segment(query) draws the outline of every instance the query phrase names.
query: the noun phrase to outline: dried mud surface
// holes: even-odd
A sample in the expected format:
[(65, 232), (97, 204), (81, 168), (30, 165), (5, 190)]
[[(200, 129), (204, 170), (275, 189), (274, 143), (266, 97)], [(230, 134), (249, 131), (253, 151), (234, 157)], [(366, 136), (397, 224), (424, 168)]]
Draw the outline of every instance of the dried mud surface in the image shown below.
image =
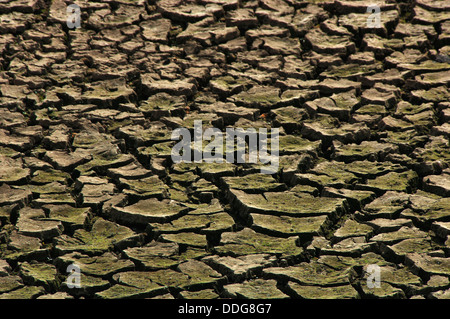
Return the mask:
[[(286, 0), (210, 0), (188, 1), (176, 0), (146, 1), (142, 0), (74, 1), (81, 7), (81, 28), (69, 29), (66, 24), (68, 0), (13, 0), (0, 3), (0, 298), (332, 298), (450, 298), (450, 120), (450, 7), (447, 1), (423, 0), (402, 1)], [(171, 132), (178, 127), (192, 128), (199, 118), (205, 127), (280, 128), (280, 169), (272, 175), (260, 173), (260, 164), (173, 163)], [(368, 28), (366, 8), (375, 2), (381, 9), (381, 26)], [(81, 288), (69, 288), (67, 267), (75, 263), (81, 268)], [(368, 287), (369, 265), (380, 266), (380, 288)]]

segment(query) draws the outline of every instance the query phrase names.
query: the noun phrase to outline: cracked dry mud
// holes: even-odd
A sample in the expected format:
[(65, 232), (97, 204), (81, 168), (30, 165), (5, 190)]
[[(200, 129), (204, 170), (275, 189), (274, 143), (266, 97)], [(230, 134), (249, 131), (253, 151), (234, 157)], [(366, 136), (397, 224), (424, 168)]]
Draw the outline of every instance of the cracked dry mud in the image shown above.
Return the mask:
[[(55, 0), (13, 0), (0, 3), (0, 298), (414, 298), (450, 298), (450, 91), (450, 7), (447, 1), (427, 0), (394, 1), (296, 0), (148, 0), (74, 1), (81, 7), (81, 28), (68, 29), (66, 7), (73, 1)], [(202, 120), (204, 127), (280, 128), (280, 169), (272, 175), (260, 174), (260, 164), (173, 163), (170, 156), (173, 145), (170, 132), (179, 127), (192, 128), (195, 120)], [(381, 8), (381, 25), (368, 29), (366, 8), (373, 3)], [(81, 288), (69, 288), (67, 267), (75, 262), (81, 269)], [(379, 265), (381, 288), (368, 288), (368, 265)]]

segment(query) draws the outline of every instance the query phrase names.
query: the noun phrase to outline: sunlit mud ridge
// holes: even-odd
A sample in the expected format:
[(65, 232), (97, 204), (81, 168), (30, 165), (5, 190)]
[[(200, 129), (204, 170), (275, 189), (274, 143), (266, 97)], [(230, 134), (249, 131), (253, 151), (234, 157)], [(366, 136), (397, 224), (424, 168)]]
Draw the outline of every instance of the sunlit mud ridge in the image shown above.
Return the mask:
[[(426, 0), (382, 1), (307, 0), (198, 0), (106, 0), (102, 1), (14, 0), (0, 3), (0, 298), (207, 298), (415, 298), (450, 298), (450, 23), (450, 1)], [(218, 134), (229, 129), (279, 131), (275, 171), (263, 173), (264, 161), (174, 162), (172, 131), (183, 128), (194, 144), (194, 121)], [(237, 159), (238, 148), (220, 142), (211, 153), (211, 139), (199, 142), (212, 157)]]

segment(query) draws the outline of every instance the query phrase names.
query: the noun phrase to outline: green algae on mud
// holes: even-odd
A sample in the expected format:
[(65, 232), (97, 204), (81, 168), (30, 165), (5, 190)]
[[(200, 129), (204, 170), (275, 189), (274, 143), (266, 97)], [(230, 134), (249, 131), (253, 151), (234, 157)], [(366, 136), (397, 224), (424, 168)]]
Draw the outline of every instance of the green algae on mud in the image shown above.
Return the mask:
[(139, 298), (148, 297), (167, 292), (171, 289), (194, 289), (197, 287), (207, 287), (212, 285), (222, 278), (220, 274), (216, 272), (208, 266), (198, 261), (188, 261), (178, 266), (178, 271), (170, 269), (151, 271), (132, 271), (119, 273), (113, 276), (113, 279), (116, 284), (110, 288), (96, 294), (97, 297), (109, 299), (126, 298)]
[(222, 233), (221, 236), (220, 244), (213, 247), (214, 251), (221, 255), (240, 256), (250, 254), (258, 254), (263, 253), (274, 254), (286, 259), (297, 258), (303, 254), (303, 248), (297, 246), (298, 237), (280, 238), (274, 237), (258, 233), (249, 228), (245, 228), (237, 232), (230, 232)]
[(184, 251), (179, 248), (184, 246), (174, 242), (153, 241), (142, 247), (134, 247), (124, 250), (124, 254), (137, 265), (138, 269), (153, 270), (157, 270), (171, 268), (185, 261), (192, 259), (199, 259), (208, 255), (207, 251), (203, 248), (191, 247), (186, 247)]
[(149, 234), (176, 233), (188, 232), (193, 231), (205, 234), (215, 233), (219, 233), (232, 230), (235, 223), (233, 219), (229, 214), (222, 212), (223, 213), (209, 214), (204, 215), (198, 214), (193, 215), (189, 214), (185, 215), (168, 223), (149, 223), (146, 230)]
[(0, 295), (0, 299), (34, 299), (41, 295), (45, 294), (45, 289), (44, 287), (32, 286), (27, 286), (20, 288)]
[(57, 271), (56, 267), (50, 264), (42, 263), (32, 263), (24, 262), (20, 264), (20, 273), (26, 284), (33, 285), (42, 286), (48, 290), (56, 290), (60, 284), (59, 280), (57, 276)]
[(123, 271), (134, 270), (135, 266), (131, 260), (122, 259), (110, 252), (105, 252), (104, 254), (96, 256), (91, 256), (78, 252), (73, 252), (56, 257), (54, 264), (60, 269), (65, 270), (67, 266), (74, 264), (78, 265), (82, 274), (89, 276), (99, 277), (107, 279), (111, 277), (115, 273)]
[(370, 179), (364, 184), (357, 185), (362, 189), (371, 190), (375, 192), (380, 193), (387, 191), (400, 191), (408, 193), (412, 193), (417, 187), (418, 179), (418, 174), (414, 171), (408, 171), (399, 173), (395, 172), (390, 172), (384, 175), (382, 175), (374, 179)]
[(288, 237), (297, 235), (302, 237), (307, 236), (311, 237), (322, 233), (329, 225), (331, 223), (326, 215), (307, 217), (275, 216), (271, 215), (251, 213), (251, 217), (252, 223), (251, 228), (257, 231), (279, 237)]
[(263, 276), (267, 278), (272, 278), (285, 281), (290, 280), (303, 285), (308, 285), (324, 287), (336, 286), (341, 285), (345, 285), (350, 283), (350, 276), (351, 268), (339, 270), (334, 269), (326, 265), (312, 261), (309, 263), (303, 262), (295, 266), (281, 267), (272, 267), (263, 269)]
[(238, 190), (233, 189), (229, 192), (234, 204), (240, 211), (241, 215), (256, 213), (264, 214), (283, 215), (295, 217), (306, 217), (322, 215), (327, 215), (334, 219), (343, 214), (348, 210), (348, 204), (346, 199), (325, 197), (318, 200), (317, 198), (305, 193), (283, 192), (284, 193), (268, 192), (261, 194), (248, 194)]
[(166, 199), (161, 200), (161, 201), (156, 198), (149, 198), (140, 200), (134, 204), (123, 207), (113, 206), (109, 214), (112, 219), (132, 225), (138, 225), (145, 226), (149, 223), (154, 222), (167, 222), (177, 218), (188, 212), (190, 209), (181, 203)]
[[(443, 1), (423, 0), (380, 3), (382, 22), (374, 28), (367, 27), (369, 1), (321, 0), (296, 1), (270, 0), (253, 1), (203, 0), (196, 4), (161, 0), (150, 5), (144, 0), (82, 1), (82, 11), (90, 15), (77, 30), (64, 31), (65, 1), (0, 1), (3, 37), (0, 41), (0, 69), (4, 71), (0, 84), (0, 298), (168, 298), (301, 298), (328, 299), (385, 298), (444, 299), (450, 296), (450, 214), (449, 74), (450, 5)], [(262, 163), (173, 163), (171, 131), (182, 126), (192, 130), (196, 120), (203, 120), (205, 128), (279, 129), (279, 166), (269, 174), (257, 174), (263, 167)], [(82, 288), (74, 289), (61, 280), (68, 279), (67, 265), (80, 265)], [(368, 288), (368, 265), (379, 265), (381, 288)], [(220, 157), (238, 152), (235, 146), (215, 152)], [(213, 149), (205, 138), (206, 151)]]
[(101, 218), (98, 218), (93, 224), (91, 230), (79, 229), (75, 230), (73, 237), (62, 235), (54, 240), (55, 249), (58, 253), (62, 254), (74, 252), (78, 252), (85, 253), (89, 255), (97, 255), (113, 249), (115, 247), (119, 247), (123, 248), (136, 245), (143, 240), (142, 235), (136, 233), (127, 227), (119, 225)]
[(329, 287), (312, 286), (310, 285), (306, 286), (293, 281), (288, 281), (287, 286), (291, 293), (297, 297), (304, 299), (360, 299), (360, 296), (355, 288), (348, 284), (339, 286)]
[(258, 279), (251, 279), (242, 283), (237, 283), (229, 284), (224, 286), (224, 293), (225, 297), (233, 298), (248, 299), (285, 299), (290, 297), (277, 288), (277, 281), (272, 279), (266, 280), (261, 279), (257, 278)]
[(228, 188), (242, 190), (249, 193), (268, 192), (268, 191), (273, 192), (283, 191), (287, 189), (286, 185), (282, 183), (278, 183), (271, 175), (265, 174), (248, 174), (250, 175), (231, 177), (222, 177), (221, 180)]

